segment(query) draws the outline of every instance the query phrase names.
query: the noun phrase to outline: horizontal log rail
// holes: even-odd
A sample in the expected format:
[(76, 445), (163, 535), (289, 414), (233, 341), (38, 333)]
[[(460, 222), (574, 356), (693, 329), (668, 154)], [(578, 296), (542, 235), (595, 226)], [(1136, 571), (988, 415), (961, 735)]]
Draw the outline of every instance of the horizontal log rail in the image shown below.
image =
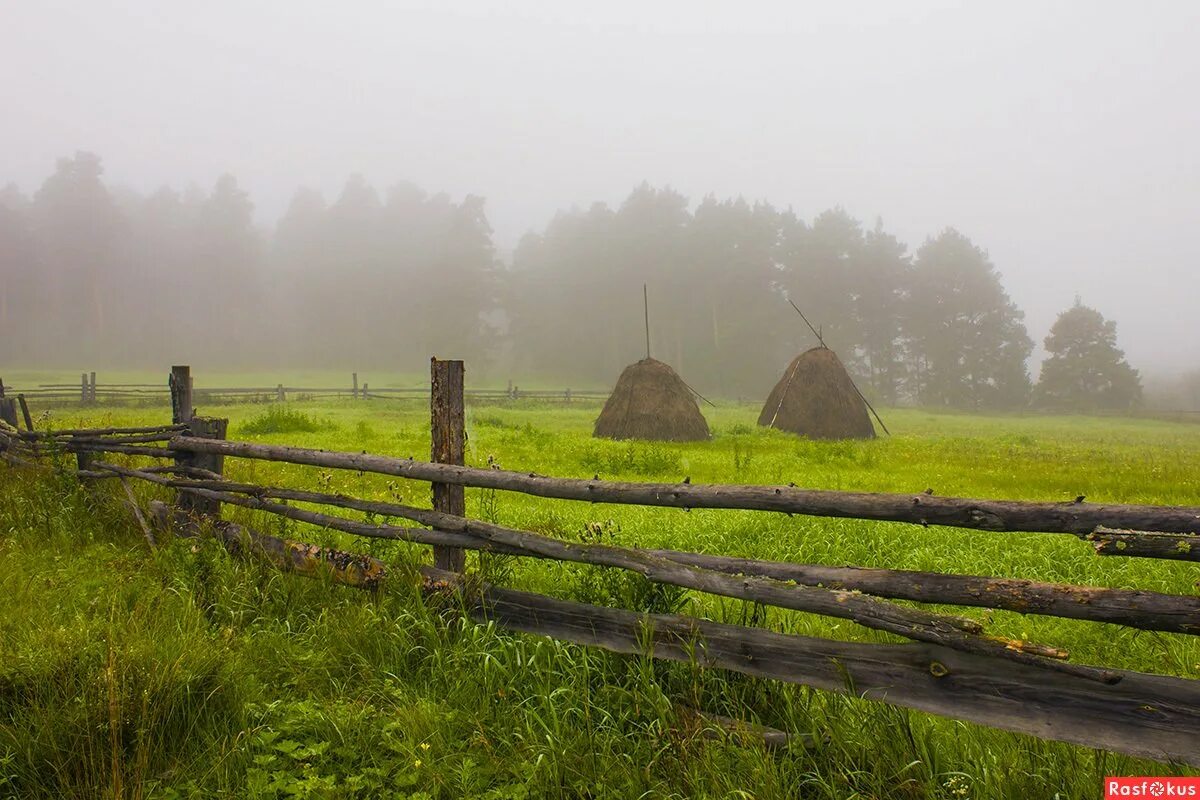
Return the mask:
[[(735, 575), (748, 575), (917, 602), (1001, 609), (1022, 613), (1116, 624), (1139, 629), (1200, 635), (1200, 596), (1181, 596), (1149, 591), (1083, 586), (996, 577), (960, 575), (920, 571), (793, 563), (702, 554), (665, 549), (646, 549), (650, 555), (689, 565)], [(256, 487), (251, 496), (298, 500), (390, 516), (396, 507), (391, 504), (320, 493)], [(138, 477), (137, 472), (178, 474), (218, 481), (194, 486), (233, 486), (214, 473), (187, 467), (140, 467), (136, 470), (102, 464), (109, 472), (94, 470), (80, 475), (87, 478)], [(472, 535), (430, 530), (431, 539), (426, 543), (540, 558), (538, 553), (485, 541)], [(357, 527), (344, 532), (355, 533), (365, 529)]]
[(1001, 729), (1148, 758), (1200, 766), (1200, 681), (1121, 671), (1115, 684), (1080, 681), (1029, 666), (926, 644), (877, 644), (835, 641), (772, 632), (673, 615), (654, 615), (587, 605), (514, 590), (487, 588), (471, 613), (477, 620), (493, 622), (504, 628), (628, 654), (647, 654), (658, 658), (739, 672), (856, 696)]
[[(596, 606), (483, 584), (463, 584), (459, 575), (421, 565), (415, 574), (427, 592), (456, 592), (472, 619), (508, 630), (601, 649), (798, 684), (1034, 736), (1156, 760), (1200, 767), (1200, 681), (1120, 670), (1115, 684), (1081, 681), (1028, 666), (926, 644), (876, 644), (833, 641), (707, 621), (680, 615), (657, 615)], [(339, 583), (370, 589), (401, 577), (377, 559), (269, 536), (226, 523), (214, 532), (227, 547), (305, 576), (331, 575)], [(175, 516), (161, 503), (154, 514), (159, 520)]]
[[(194, 387), (195, 395), (209, 397), (236, 396), (266, 396), (277, 398), (280, 392), (284, 394), (329, 397), (349, 395), (367, 397), (429, 398), (431, 387), (374, 387), (369, 390), (347, 386), (325, 387), (310, 387), (282, 385), (260, 387)], [(603, 400), (610, 396), (610, 391), (599, 390), (548, 389), (469, 389), (464, 391), (464, 397), (482, 400), (502, 399)], [(101, 384), (89, 389), (91, 401), (103, 398), (111, 400), (128, 399), (155, 399), (169, 395), (170, 389), (160, 384)], [(77, 384), (44, 384), (21, 390), (25, 394), (42, 400), (79, 399), (81, 386)]]
[(60, 445), (65, 452), (117, 453), (127, 455), (161, 458), (173, 458), (177, 454), (169, 448), (108, 443), (101, 441), (81, 441), (79, 442), (65, 442)]
[(1200, 561), (1200, 536), (1171, 535), (1147, 531), (1119, 530), (1103, 527), (1099, 527), (1085, 538), (1091, 542), (1096, 553), (1103, 556), (1128, 556), (1193, 561)]
[(95, 464), (95, 468), (142, 479), (214, 500), (243, 506), (365, 536), (386, 532), (387, 537), (435, 545), (420, 529), (347, 522), (339, 518), (263, 500), (269, 498), (328, 504), (377, 514), (401, 517), (445, 532), (466, 534), (509, 550), (553, 560), (619, 568), (636, 572), (652, 581), (779, 607), (851, 620), (863, 626), (920, 641), (935, 643), (967, 652), (984, 653), (1100, 681), (1115, 680), (1113, 672), (1061, 662), (1068, 654), (1061, 649), (985, 635), (977, 622), (903, 607), (861, 593), (804, 585), (793, 585), (765, 577), (743, 577), (687, 565), (643, 551), (606, 545), (563, 542), (553, 538), (430, 510), (317, 493), (220, 481), (174, 479), (108, 464)]
[(169, 441), (177, 435), (173, 430), (155, 433), (104, 435), (58, 434), (33, 437), (21, 437), (34, 442), (49, 443), (65, 445), (80, 444), (114, 444), (121, 445), (165, 442)]
[(1118, 624), (1139, 629), (1200, 635), (1200, 596), (1181, 596), (1149, 591), (1093, 587), (1019, 579), (851, 566), (829, 566), (699, 554), (669, 550), (649, 550), (653, 554), (698, 567), (736, 574), (756, 575), (808, 585), (818, 585), (884, 597), (926, 603), (1001, 609), (1027, 614)]
[(802, 515), (939, 525), (997, 532), (1050, 532), (1086, 536), (1101, 527), (1172, 533), (1200, 533), (1200, 508), (1135, 505), (1106, 505), (1080, 502), (1062, 503), (989, 500), (916, 495), (812, 490), (789, 486), (711, 485), (684, 483), (643, 483), (545, 477), (536, 473), (454, 466), (393, 457), (181, 436), (170, 441), (169, 446), (176, 450), (377, 473), (420, 480), (518, 492), (534, 496), (595, 502), (683, 508), (763, 510)]
[(187, 425), (162, 425), (160, 426), (117, 427), (90, 429), (71, 429), (39, 431), (22, 431), (20, 435), (26, 438), (46, 438), (62, 436), (77, 436), (91, 438), (116, 435), (126, 435), (179, 432), (187, 429)]

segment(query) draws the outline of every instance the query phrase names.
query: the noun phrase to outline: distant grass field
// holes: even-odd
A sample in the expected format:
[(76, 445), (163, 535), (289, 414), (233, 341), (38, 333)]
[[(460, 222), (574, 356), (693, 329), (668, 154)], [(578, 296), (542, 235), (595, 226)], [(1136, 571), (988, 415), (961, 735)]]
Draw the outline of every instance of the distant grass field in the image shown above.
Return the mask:
[[(779, 683), (607, 654), (474, 626), (427, 607), (401, 585), (376, 598), (231, 560), (215, 546), (180, 543), (151, 554), (117, 500), (117, 486), (85, 490), (66, 474), (37, 479), (0, 468), (0, 797), (425, 797), (1095, 798), (1105, 774), (1163, 774), (1176, 768), (1005, 733)], [(755, 427), (756, 407), (727, 405), (705, 410), (716, 435), (710, 443), (678, 444), (600, 442), (589, 437), (598, 406), (519, 403), (468, 408), (468, 462), (557, 475), (642, 480), (797, 484), (808, 487), (1031, 499), (1200, 505), (1200, 425), (1111, 418), (958, 415), (905, 409), (883, 412), (894, 435), (869, 442), (819, 443)], [(720, 510), (677, 510), (595, 505), (468, 489), (467, 514), (552, 535), (795, 561), (937, 570), (1195, 594), (1200, 576), (1197, 565), (1095, 556), (1087, 544), (1067, 535), (1005, 534)], [(845, 622), (654, 587), (638, 578), (586, 567), (471, 556), (468, 564), (498, 583), (596, 603), (683, 612), (804, 634), (872, 641), (899, 641)], [(230, 417), (230, 438), (427, 458), (429, 409), (421, 402), (344, 401), (201, 408), (201, 414)], [(1195, 638), (972, 608), (997, 633), (1068, 647), (1074, 661), (1200, 678), (1200, 647)], [(229, 459), (228, 476), (427, 505), (429, 485), (390, 478)], [(672, 709), (678, 703), (828, 738), (816, 749), (769, 753), (756, 746), (692, 736)], [(229, 508), (226, 515), (274, 533), (368, 551), (401, 566), (429, 559), (426, 547), (362, 541)], [(166, 408), (63, 408), (41, 419), (56, 427), (163, 423)]]

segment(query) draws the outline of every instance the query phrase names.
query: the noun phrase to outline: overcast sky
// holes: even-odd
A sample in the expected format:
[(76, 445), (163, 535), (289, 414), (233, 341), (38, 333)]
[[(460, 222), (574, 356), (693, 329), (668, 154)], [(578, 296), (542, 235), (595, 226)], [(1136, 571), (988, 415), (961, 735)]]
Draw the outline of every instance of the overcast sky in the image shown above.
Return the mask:
[(1076, 294), (1118, 322), (1122, 342), (1134, 366), (1200, 365), (1200, 329), (1194, 311), (1200, 288), (1200, 2), (822, 2), (502, 2), (69, 2), (0, 0), (0, 179), (32, 192), (61, 156), (86, 148), (103, 156), (109, 180), (148, 192), (162, 184), (210, 186), (219, 174), (230, 171), (252, 195), (264, 226), (273, 224), (297, 185), (313, 186), (332, 200), (350, 172), (361, 172), (380, 187), (405, 178), (433, 191), (483, 194), (502, 249), (564, 207), (619, 201), (641, 180), (674, 187), (698, 202), (706, 193), (766, 200), (807, 217), (837, 204), (871, 225), (877, 215), (914, 250), (928, 234), (953, 225), (989, 251), (1037, 341)]

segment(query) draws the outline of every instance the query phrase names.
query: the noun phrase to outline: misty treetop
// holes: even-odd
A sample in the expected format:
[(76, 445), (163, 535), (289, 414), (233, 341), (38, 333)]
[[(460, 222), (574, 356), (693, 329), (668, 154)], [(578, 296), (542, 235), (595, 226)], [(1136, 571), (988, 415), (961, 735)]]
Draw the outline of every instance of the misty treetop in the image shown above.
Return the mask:
[(616, 374), (642, 350), (641, 282), (650, 284), (653, 351), (701, 388), (721, 396), (763, 397), (793, 356), (818, 342), (785, 300), (793, 299), (871, 393), (887, 403), (906, 402), (974, 408), (1016, 407), (1027, 401), (1031, 381), (1025, 364), (1033, 348), (1021, 314), (1004, 291), (997, 272), (985, 253), (952, 228), (927, 241), (914, 257), (878, 223), (869, 231), (841, 209), (826, 210), (809, 224), (768, 204), (706, 197), (689, 213), (687, 200), (673, 191), (642, 185), (615, 211), (603, 205), (558, 215), (541, 235), (527, 235), (514, 252), (510, 276), (515, 290), (508, 305), (510, 346), (522, 370), (589, 379)]
[(1048, 357), (1043, 364), (1035, 396), (1037, 405), (1060, 410), (1128, 410), (1140, 402), (1142, 393), (1139, 374), (1124, 359), (1124, 354), (1116, 345), (1116, 323), (1106, 319), (1096, 310), (1085, 305), (1077, 298), (1074, 306), (1060, 314), (1045, 341)]
[[(703, 393), (760, 400), (796, 354), (817, 341), (787, 303), (788, 297), (802, 309), (870, 395), (884, 402), (979, 408), (1019, 407), (1029, 401), (1031, 339), (988, 254), (954, 229), (943, 230), (912, 253), (877, 221), (869, 229), (838, 207), (807, 221), (767, 203), (707, 196), (695, 204), (671, 189), (640, 185), (615, 209), (603, 203), (559, 213), (540, 231), (524, 236), (505, 265), (497, 256), (483, 198), (469, 195), (459, 202), (403, 182), (381, 191), (356, 174), (332, 200), (300, 188), (272, 232), (255, 226), (251, 200), (232, 176), (221, 176), (210, 189), (160, 190), (148, 196), (105, 184), (99, 157), (82, 152), (63, 160), (30, 198), (10, 186), (0, 191), (0, 333), (14, 363), (82, 368), (190, 361), (249, 367), (267, 364), (422, 372), (430, 355), (464, 357), (477, 381), (534, 376), (578, 386), (607, 386), (645, 350), (640, 287), (649, 285), (652, 351)], [(1081, 402), (1071, 387), (1102, 385), (1103, 405), (1136, 402), (1137, 374), (1103, 346), (1087, 346), (1087, 368), (1079, 367), (1082, 344), (1071, 344), (1062, 317), (1046, 343), (1051, 354), (1037, 396), (1051, 406)], [(1091, 335), (1115, 350), (1115, 332), (1106, 321)]]

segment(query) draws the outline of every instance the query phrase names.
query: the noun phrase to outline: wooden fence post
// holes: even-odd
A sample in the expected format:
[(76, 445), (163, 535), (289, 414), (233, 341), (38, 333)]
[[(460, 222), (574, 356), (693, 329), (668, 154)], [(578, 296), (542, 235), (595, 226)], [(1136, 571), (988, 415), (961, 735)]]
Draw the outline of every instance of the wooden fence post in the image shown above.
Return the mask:
[(15, 400), (11, 398), (0, 397), (0, 419), (15, 428), (18, 428), (18, 421)]
[(81, 373), (81, 405), (87, 405), (89, 398), (89, 386), (87, 373)]
[(183, 365), (172, 366), (169, 381), (172, 405), (172, 424), (185, 424), (189, 422), (193, 415), (192, 385), (189, 366)]
[[(445, 464), (464, 465), (465, 452), (464, 391), (464, 365), (462, 360), (440, 360), (431, 358), (431, 407), (432, 461)], [(432, 501), (434, 510), (457, 516), (465, 516), (465, 492), (463, 486), (436, 483), (432, 484)], [(460, 548), (434, 546), (434, 566), (440, 569), (462, 573), (465, 566), (465, 551)]]
[(365, 381), (362, 386), (361, 395), (361, 399), (367, 399), (368, 393), (368, 385)]
[(276, 398), (278, 402), (284, 402), (286, 398), (284, 387), (282, 383), (277, 386)]
[(352, 399), (358, 399), (358, 377), (355, 371), (352, 375)]
[(16, 428), (17, 426), (16, 409), (12, 404), (12, 400), (5, 397), (5, 390), (2, 379), (0, 379), (0, 419)]
[(17, 401), (20, 407), (25, 423), (27, 430), (31, 432), (34, 430), (31, 414), (25, 397), (23, 393), (19, 393), (17, 396)]
[[(197, 438), (225, 440), (227, 435), (228, 419), (194, 416), (186, 422), (189, 427), (186, 435)], [(196, 517), (205, 517), (215, 520), (221, 519), (221, 503), (217, 500), (195, 496), (185, 492), (179, 492), (178, 505), (180, 509)], [(219, 475), (223, 474), (224, 455), (200, 453), (187, 453), (176, 458), (177, 465), (202, 469)]]
[(96, 404), (97, 400), (96, 372), (92, 371), (89, 378), (89, 387), (88, 394), (90, 404)]
[[(195, 416), (193, 404), (193, 383), (189, 365), (172, 366), (169, 382), (172, 402), (172, 422), (177, 425), (183, 424), (188, 426), (187, 435), (198, 438), (226, 439), (228, 420)], [(193, 515), (220, 519), (220, 502), (180, 492), (178, 500), (179, 508)], [(176, 466), (198, 468), (219, 474), (223, 473), (223, 456), (213, 454), (181, 453), (175, 458)]]

